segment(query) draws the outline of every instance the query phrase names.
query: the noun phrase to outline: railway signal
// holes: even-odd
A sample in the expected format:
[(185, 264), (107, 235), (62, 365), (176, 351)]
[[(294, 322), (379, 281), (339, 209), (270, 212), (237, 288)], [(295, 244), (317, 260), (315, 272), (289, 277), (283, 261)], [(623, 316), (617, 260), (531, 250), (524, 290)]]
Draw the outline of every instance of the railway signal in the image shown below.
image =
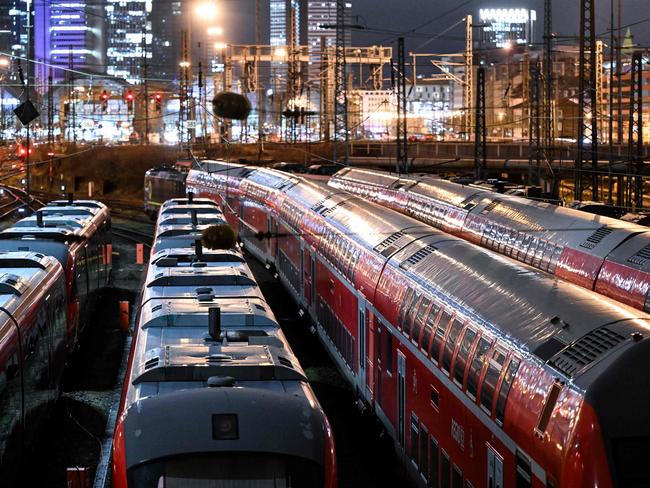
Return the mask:
[(157, 92), (154, 96), (155, 108), (156, 113), (161, 113), (162, 111), (162, 94)]
[(131, 90), (127, 90), (125, 95), (125, 99), (127, 104), (127, 110), (130, 114), (133, 110), (133, 104), (135, 96)]
[(102, 112), (107, 112), (108, 108), (108, 104), (109, 96), (108, 92), (105, 90), (103, 90), (100, 96), (100, 101)]

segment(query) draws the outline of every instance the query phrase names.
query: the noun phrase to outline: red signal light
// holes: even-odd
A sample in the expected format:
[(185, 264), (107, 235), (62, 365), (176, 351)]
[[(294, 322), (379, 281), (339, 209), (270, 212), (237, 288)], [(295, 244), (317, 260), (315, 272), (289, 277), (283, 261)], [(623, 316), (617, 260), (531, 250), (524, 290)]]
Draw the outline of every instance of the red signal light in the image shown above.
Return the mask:
[(128, 101), (133, 101), (134, 97), (133, 93), (131, 92), (127, 92), (126, 97)]

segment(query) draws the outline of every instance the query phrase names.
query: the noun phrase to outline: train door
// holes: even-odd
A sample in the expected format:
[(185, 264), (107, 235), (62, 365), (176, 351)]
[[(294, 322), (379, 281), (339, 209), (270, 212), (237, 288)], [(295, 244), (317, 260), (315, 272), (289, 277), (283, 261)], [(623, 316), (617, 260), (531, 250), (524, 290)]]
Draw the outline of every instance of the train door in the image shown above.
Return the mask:
[(382, 326), (381, 322), (377, 321), (373, 332), (374, 336), (375, 362), (374, 373), (375, 401), (381, 405), (382, 400), (381, 396), (382, 390), (382, 379), (381, 375), (382, 363), (382, 350), (383, 346), (382, 335)]
[(366, 324), (366, 301), (363, 295), (359, 295), (358, 300), (358, 374), (357, 379), (361, 394), (365, 395), (366, 371), (366, 349), (367, 345)]
[(303, 240), (300, 240), (300, 263), (299, 292), (301, 302), (306, 302), (305, 291), (305, 244)]
[(375, 351), (376, 347), (375, 322), (375, 318), (372, 311), (367, 311), (367, 361), (366, 368), (367, 374), (366, 381), (368, 397), (369, 401), (374, 401), (375, 383), (376, 355)]
[(406, 384), (405, 380), (406, 376), (406, 362), (404, 354), (398, 350), (397, 353), (397, 423), (398, 441), (403, 450), (405, 446), (405, 422)]
[(270, 257), (275, 256), (274, 244), (278, 241), (273, 236), (273, 222), (270, 212), (267, 216), (267, 236), (268, 234), (267, 244), (266, 255)]
[(316, 258), (314, 253), (311, 253), (310, 258), (310, 299), (310, 303), (313, 309), (315, 315), (316, 309)]
[(487, 488), (503, 488), (503, 459), (493, 447), (488, 444), (487, 447)]

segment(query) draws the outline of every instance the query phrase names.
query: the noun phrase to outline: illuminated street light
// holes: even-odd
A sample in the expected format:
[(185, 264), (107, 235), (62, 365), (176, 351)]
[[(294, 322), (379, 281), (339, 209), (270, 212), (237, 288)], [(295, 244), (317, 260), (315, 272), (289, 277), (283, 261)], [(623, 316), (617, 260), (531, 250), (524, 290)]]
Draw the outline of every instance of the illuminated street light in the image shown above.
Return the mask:
[(218, 50), (225, 49), (227, 46), (227, 44), (222, 42), (217, 42), (214, 44), (214, 48)]
[(190, 67), (190, 62), (188, 61), (181, 61), (179, 64), (179, 66), (183, 68), (187, 68)]
[(195, 8), (195, 14), (202, 19), (209, 20), (214, 19), (217, 15), (217, 9), (215, 3), (204, 3), (198, 4)]
[(283, 57), (287, 56), (287, 51), (286, 49), (282, 47), (279, 47), (274, 50), (274, 55), (278, 57)]
[(9, 58), (3, 57), (1, 58), (0, 59), (0, 67), (8, 67), (10, 64)]
[(221, 27), (212, 27), (208, 28), (207, 32), (209, 36), (219, 36), (223, 34), (223, 28)]

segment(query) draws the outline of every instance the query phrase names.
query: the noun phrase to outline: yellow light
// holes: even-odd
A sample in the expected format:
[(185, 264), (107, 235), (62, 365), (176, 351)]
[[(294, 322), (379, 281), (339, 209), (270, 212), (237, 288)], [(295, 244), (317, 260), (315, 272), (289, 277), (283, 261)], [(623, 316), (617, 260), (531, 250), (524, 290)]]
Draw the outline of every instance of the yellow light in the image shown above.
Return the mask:
[(8, 67), (10, 63), (9, 59), (4, 57), (2, 58), (0, 58), (0, 67)]
[(180, 67), (184, 68), (188, 68), (190, 65), (191, 64), (187, 61), (181, 61), (179, 64)]
[(274, 55), (278, 57), (283, 57), (287, 56), (287, 52), (286, 48), (280, 47), (279, 47), (274, 50)]
[(511, 41), (506, 41), (503, 46), (503, 49), (507, 51), (508, 51), (512, 48), (512, 44)]
[(209, 36), (219, 36), (223, 34), (223, 28), (221, 27), (212, 27), (208, 28), (207, 32)]
[(218, 50), (221, 50), (226, 48), (227, 46), (227, 44), (222, 42), (217, 42), (214, 44), (214, 48)]
[(202, 19), (209, 20), (214, 19), (217, 15), (217, 9), (215, 3), (200, 3), (195, 8), (195, 14)]

